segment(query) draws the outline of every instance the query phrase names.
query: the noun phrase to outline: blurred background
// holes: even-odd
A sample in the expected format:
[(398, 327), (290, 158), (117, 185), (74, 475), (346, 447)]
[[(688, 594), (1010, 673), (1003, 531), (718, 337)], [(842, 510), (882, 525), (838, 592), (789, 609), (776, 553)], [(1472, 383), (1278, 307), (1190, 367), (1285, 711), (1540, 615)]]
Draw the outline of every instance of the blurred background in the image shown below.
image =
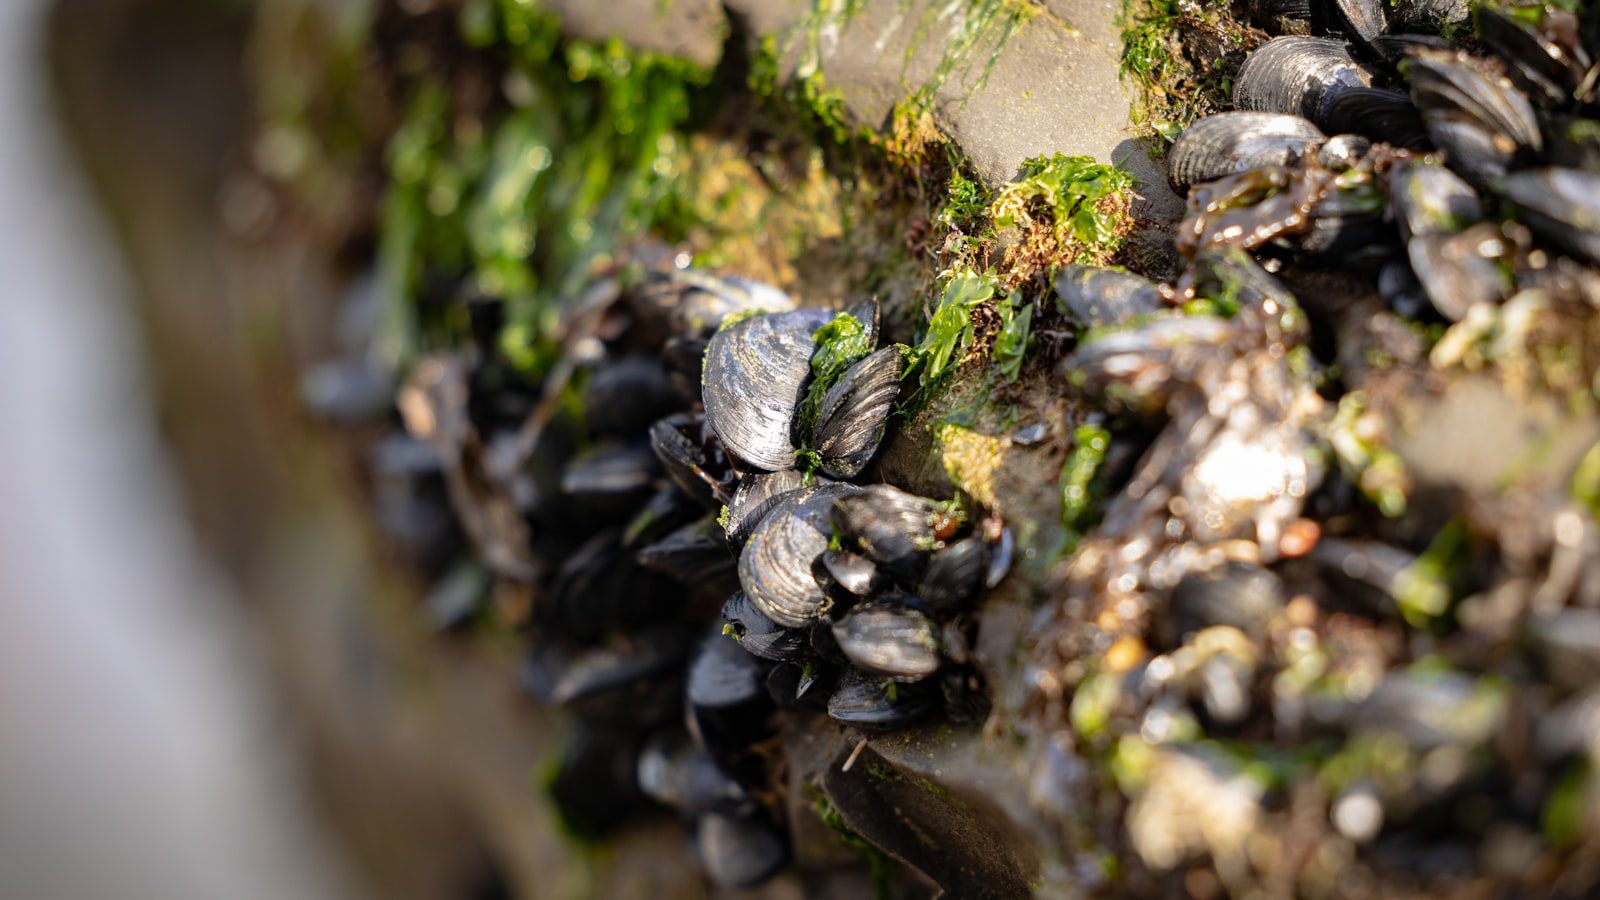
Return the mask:
[[(326, 342), (334, 279), (281, 233), (270, 193), (236, 175), (250, 113), (246, 75), (251, 29), (263, 12), (244, 0), (6, 0), (0, 4), (0, 418), (7, 425), (0, 443), (0, 898), (492, 897), (510, 893), (567, 896), (592, 893), (595, 865), (561, 864), (567, 851), (528, 788), (544, 722), (516, 697), (513, 656), (430, 639), (404, 610), (411, 587), (365, 532), (344, 462), (297, 414), (290, 372)], [(332, 19), (350, 11), (323, 3)]]

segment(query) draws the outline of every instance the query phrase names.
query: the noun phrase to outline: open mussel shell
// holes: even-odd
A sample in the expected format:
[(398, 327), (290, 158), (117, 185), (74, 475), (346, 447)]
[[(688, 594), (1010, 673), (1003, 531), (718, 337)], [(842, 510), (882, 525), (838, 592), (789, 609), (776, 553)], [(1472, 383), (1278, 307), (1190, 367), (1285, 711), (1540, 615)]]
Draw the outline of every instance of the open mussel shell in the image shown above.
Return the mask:
[(830, 321), (831, 312), (819, 309), (800, 309), (782, 313), (755, 315), (718, 331), (708, 346), (704, 368), (702, 394), (708, 422), (730, 454), (759, 469), (776, 471), (794, 468), (796, 448), (792, 436), (793, 424), (810, 372), (810, 359), (814, 350), (813, 333)]
[(958, 610), (971, 601), (984, 586), (991, 559), (990, 546), (978, 535), (972, 535), (953, 543), (933, 555), (923, 579), (919, 596), (932, 609), (937, 612)]
[(737, 588), (736, 558), (729, 549), (714, 518), (709, 517), (679, 528), (635, 553), (637, 561), (646, 568), (662, 573), (687, 586), (724, 594)]
[(855, 495), (862, 489), (844, 484), (830, 484), (798, 491), (781, 500), (755, 529), (740, 555), (739, 576), (742, 588), (755, 608), (778, 624), (790, 627), (802, 627), (819, 618), (831, 608), (831, 601), (813, 576), (813, 564), (827, 549), (832, 534), (830, 520), (835, 502)]
[(1402, 237), (1407, 240), (1422, 235), (1455, 232), (1483, 220), (1484, 211), (1477, 194), (1464, 180), (1444, 166), (1435, 164), (1411, 163), (1392, 173), (1389, 182), (1390, 203), (1396, 214)]
[(1505, 173), (1510, 165), (1542, 149), (1542, 136), (1531, 104), (1509, 83), (1491, 78), (1469, 63), (1463, 54), (1432, 52), (1413, 55), (1408, 69), (1412, 98), (1420, 111), (1432, 142), (1447, 152), (1451, 167), (1471, 181), (1486, 185)]
[(1173, 187), (1180, 191), (1195, 183), (1201, 183), (1266, 165), (1290, 165), (1321, 144), (1326, 137), (1314, 124), (1299, 115), (1265, 112), (1235, 111), (1209, 116), (1194, 123), (1181, 134), (1168, 153), (1169, 179)]
[(1324, 122), (1331, 132), (1358, 134), (1375, 141), (1382, 141), (1398, 147), (1421, 150), (1430, 147), (1430, 140), (1420, 112), (1407, 94), (1377, 88), (1351, 87), (1338, 92), (1328, 104)]
[(1057, 297), (1065, 312), (1078, 324), (1093, 328), (1117, 326), (1164, 308), (1165, 304), (1157, 284), (1140, 276), (1116, 270), (1078, 264), (1069, 264), (1058, 270), (1054, 282)]
[(1496, 184), (1498, 192), (1517, 206), (1521, 216), (1528, 225), (1548, 240), (1595, 265), (1600, 265), (1600, 173), (1564, 168), (1552, 167), (1521, 171), (1507, 176)]
[(889, 485), (878, 484), (837, 499), (832, 508), (832, 523), (845, 536), (859, 545), (862, 554), (886, 567), (891, 574), (909, 583), (918, 582), (927, 566), (928, 555), (953, 535), (957, 522), (941, 505), (929, 499), (911, 494)]
[(788, 842), (770, 823), (758, 815), (736, 817), (713, 813), (699, 817), (696, 830), (696, 850), (707, 876), (720, 888), (732, 890), (754, 887), (771, 877), (789, 860)]
[(921, 680), (935, 673), (942, 663), (937, 627), (927, 615), (897, 597), (859, 604), (832, 625), (832, 633), (844, 655), (861, 670), (905, 682)]
[(767, 514), (786, 497), (807, 486), (805, 477), (799, 471), (788, 470), (774, 473), (752, 473), (740, 479), (726, 508), (724, 527), (726, 538), (729, 544), (736, 547), (742, 546)]
[(811, 647), (807, 631), (802, 628), (787, 628), (773, 621), (756, 609), (742, 590), (732, 595), (723, 607), (722, 614), (728, 636), (739, 643), (747, 652), (763, 659), (778, 661), (797, 660), (809, 655)]
[(812, 445), (821, 457), (821, 471), (830, 477), (846, 480), (858, 475), (877, 452), (898, 394), (903, 359), (898, 348), (886, 347), (873, 352), (853, 365), (825, 395), (811, 436)]
[(848, 671), (842, 675), (828, 703), (828, 713), (831, 718), (864, 730), (880, 731), (898, 728), (934, 711), (942, 700), (937, 683), (932, 680), (907, 684), (854, 671)]
[(755, 803), (741, 784), (722, 770), (708, 753), (697, 747), (681, 732), (664, 732), (651, 737), (640, 750), (636, 768), (636, 779), (640, 790), (654, 801), (677, 811), (690, 814), (713, 813), (743, 815), (755, 811)]
[(1334, 99), (1341, 91), (1354, 87), (1371, 87), (1372, 71), (1353, 59), (1341, 41), (1318, 37), (1283, 36), (1269, 40), (1247, 58), (1235, 81), (1233, 98), (1237, 107), (1244, 110), (1302, 116), (1321, 126)]
[(657, 419), (687, 405), (689, 398), (681, 395), (661, 361), (653, 356), (631, 355), (601, 365), (596, 368), (584, 392), (583, 406), (590, 429), (598, 434), (620, 435), (641, 432)]
[(660, 419), (650, 427), (649, 435), (650, 447), (659, 461), (668, 478), (687, 496), (704, 506), (714, 509), (721, 504), (718, 495), (720, 479), (708, 470), (712, 461), (698, 435), (703, 420), (685, 412)]

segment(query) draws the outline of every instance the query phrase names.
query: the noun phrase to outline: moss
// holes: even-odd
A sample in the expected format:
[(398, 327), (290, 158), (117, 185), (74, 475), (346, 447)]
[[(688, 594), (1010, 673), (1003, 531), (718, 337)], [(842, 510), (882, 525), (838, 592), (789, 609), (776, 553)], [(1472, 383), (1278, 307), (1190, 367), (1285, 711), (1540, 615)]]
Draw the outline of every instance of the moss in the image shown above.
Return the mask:
[(915, 374), (925, 399), (926, 390), (941, 383), (960, 359), (959, 352), (971, 346), (972, 337), (972, 309), (995, 296), (994, 280), (971, 270), (956, 272), (947, 280), (928, 325), (919, 341), (912, 350), (907, 375)]
[(996, 479), (1007, 444), (1006, 438), (990, 436), (951, 422), (944, 422), (934, 427), (934, 435), (941, 465), (952, 484), (986, 508), (999, 508), (999, 499), (996, 489)]
[(849, 312), (841, 312), (812, 335), (815, 347), (811, 359), (811, 375), (806, 394), (801, 403), (797, 428), (803, 439), (809, 439), (827, 393), (844, 376), (848, 369), (872, 351), (872, 337), (863, 323)]
[(858, 853), (868, 865), (874, 889), (874, 897), (882, 900), (891, 896), (890, 883), (890, 859), (884, 852), (846, 825), (842, 816), (819, 787), (807, 783), (804, 790), (819, 818), (827, 828), (837, 836), (843, 844)]
[(1399, 455), (1383, 443), (1385, 426), (1380, 416), (1368, 410), (1366, 395), (1360, 391), (1351, 391), (1342, 397), (1327, 432), (1328, 441), (1344, 473), (1384, 515), (1393, 518), (1404, 514), (1411, 481)]
[(1035, 304), (1021, 300), (1019, 292), (1013, 291), (995, 307), (1001, 321), (1000, 330), (995, 340), (991, 355), (998, 373), (1009, 383), (1016, 382), (1032, 341), (1032, 322)]
[(1101, 513), (1100, 504), (1105, 492), (1101, 469), (1110, 446), (1110, 434), (1104, 427), (1097, 424), (1085, 424), (1075, 430), (1073, 447), (1062, 470), (1062, 521), (1068, 535), (1066, 551), (1071, 552), (1078, 542), (1099, 519)]
[(1231, 108), (1232, 82), (1245, 53), (1265, 37), (1239, 23), (1227, 3), (1215, 0), (1187, 3), (1176, 0), (1124, 0), (1121, 16), (1123, 51), (1121, 59), (1121, 76), (1135, 85), (1136, 98), (1131, 117), (1137, 131), (1168, 144), (1192, 122), (1206, 115)]
[(1400, 573), (1396, 580), (1395, 599), (1404, 618), (1414, 627), (1424, 628), (1446, 613), (1462, 585), (1464, 574), (1472, 561), (1465, 523), (1457, 517), (1446, 523), (1433, 538), (1428, 547), (1414, 562)]

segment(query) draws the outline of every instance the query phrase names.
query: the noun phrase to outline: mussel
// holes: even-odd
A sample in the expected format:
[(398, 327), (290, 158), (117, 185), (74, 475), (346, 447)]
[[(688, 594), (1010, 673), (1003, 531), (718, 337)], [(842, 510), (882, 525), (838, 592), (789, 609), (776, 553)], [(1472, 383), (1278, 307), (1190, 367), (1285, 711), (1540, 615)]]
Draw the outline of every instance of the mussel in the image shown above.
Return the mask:
[(831, 522), (835, 503), (859, 494), (863, 490), (847, 484), (830, 484), (806, 489), (787, 496), (774, 507), (756, 528), (740, 555), (739, 576), (743, 590), (757, 610), (779, 624), (789, 627), (803, 627), (825, 614), (832, 604), (813, 574), (815, 561), (827, 550), (832, 535)]
[(814, 348), (813, 333), (828, 322), (831, 314), (821, 309), (799, 309), (781, 313), (756, 315), (718, 330), (707, 350), (703, 378), (703, 397), (708, 423), (732, 455), (754, 467), (770, 471), (794, 468), (796, 451), (792, 427), (811, 372), (810, 361)]

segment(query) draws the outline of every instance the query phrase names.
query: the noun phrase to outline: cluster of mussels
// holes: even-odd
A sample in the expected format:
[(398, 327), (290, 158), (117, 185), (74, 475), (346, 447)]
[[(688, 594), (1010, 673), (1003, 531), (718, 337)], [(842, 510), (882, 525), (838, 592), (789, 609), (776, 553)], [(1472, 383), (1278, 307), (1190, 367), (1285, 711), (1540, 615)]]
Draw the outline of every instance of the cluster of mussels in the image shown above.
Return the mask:
[[(1298, 890), (1356, 894), (1391, 887), (1514, 885), (1594, 890), (1593, 867), (1560, 853), (1592, 846), (1599, 798), (1592, 781), (1600, 671), (1600, 529), (1567, 489), (1572, 468), (1497, 480), (1440, 460), (1457, 454), (1514, 473), (1514, 460), (1461, 448), (1461, 422), (1499, 418), (1529, 429), (1512, 386), (1455, 385), (1443, 367), (1464, 342), (1548, 337), (1592, 335), (1600, 289), (1600, 9), (1543, 3), (1351, 0), (1257, 0), (1251, 10), (1275, 35), (1247, 58), (1233, 86), (1236, 109), (1197, 121), (1170, 147), (1169, 180), (1188, 202), (1174, 239), (1184, 270), (1168, 285), (1119, 271), (1070, 266), (1055, 281), (1062, 306), (1088, 330), (1060, 371), (1105, 410), (1156, 426), (1153, 440), (1102, 464), (1111, 493), (1100, 525), (1080, 546), (1056, 601), (1041, 613), (1039, 662), (1031, 679), (1062, 738), (1040, 756), (1041, 804), (1070, 823), (1074, 776), (1063, 746), (1114, 746), (1128, 799), (1127, 837), (1148, 867), (1166, 873), (1207, 855), (1213, 872), (1196, 882), (1247, 893), (1295, 868)], [(1381, 518), (1362, 502), (1361, 471), (1326, 463), (1374, 460), (1383, 426), (1334, 422), (1327, 401), (1343, 392), (1420, 409), (1464, 405), (1430, 442), (1401, 452), (1435, 492)], [(1216, 737), (1274, 750), (1326, 741), (1339, 752), (1286, 778), (1282, 794), (1246, 777)], [(1593, 360), (1564, 348), (1583, 394), (1592, 390)], [(1406, 318), (1447, 326), (1432, 356)], [(1469, 53), (1438, 36), (1440, 24), (1467, 30)], [(1368, 866), (1321, 866), (1316, 853), (1353, 862), (1357, 844)], [(1579, 453), (1594, 436), (1591, 417), (1574, 425)], [(1219, 315), (1188, 315), (1176, 308), (1197, 299)]]
[[(758, 883), (785, 865), (789, 851), (778, 779), (775, 709), (823, 715), (864, 731), (886, 730), (945, 709), (952, 720), (975, 722), (988, 711), (985, 691), (968, 649), (975, 630), (969, 603), (1007, 574), (1011, 533), (992, 517), (971, 524), (960, 505), (917, 496), (885, 484), (857, 485), (888, 429), (904, 365), (901, 347), (878, 347), (876, 302), (843, 312), (797, 307), (783, 291), (756, 283), (667, 266), (632, 286), (604, 278), (574, 303), (557, 329), (562, 355), (540, 385), (527, 385), (500, 356), (498, 303), (468, 302), (476, 341), (415, 362), (397, 397), (405, 432), (382, 437), (371, 453), (379, 522), (440, 577), (427, 605), (435, 625), (446, 629), (471, 621), (490, 598), (496, 619), (528, 631), (532, 645), (522, 680), (539, 699), (574, 713), (574, 728), (549, 787), (566, 823), (579, 833), (600, 834), (620, 824), (647, 797), (689, 820), (703, 868), (715, 883), (733, 888)], [(311, 405), (346, 422), (385, 410), (387, 389), (356, 354), (309, 372), (305, 385)], [(464, 538), (473, 553), (451, 570)]]

